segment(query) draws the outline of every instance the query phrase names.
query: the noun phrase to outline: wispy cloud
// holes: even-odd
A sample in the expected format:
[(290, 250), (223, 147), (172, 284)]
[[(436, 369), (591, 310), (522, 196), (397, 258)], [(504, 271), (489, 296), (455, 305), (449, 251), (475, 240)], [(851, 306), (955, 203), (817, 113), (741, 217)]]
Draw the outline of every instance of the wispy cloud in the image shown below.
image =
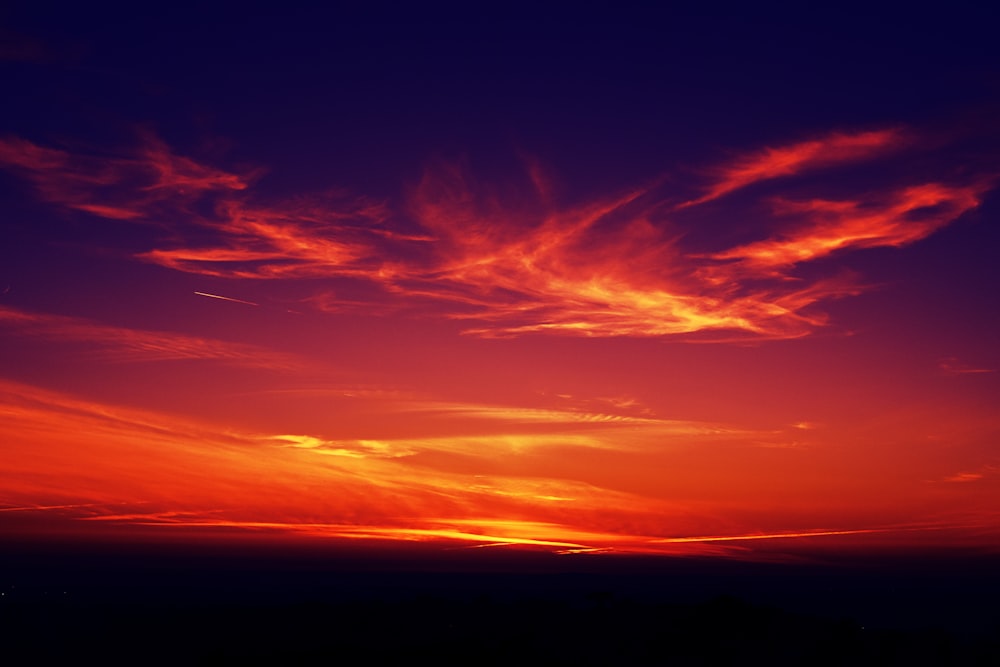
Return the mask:
[[(521, 447), (515, 437), (474, 437), (335, 439), (318, 434), (254, 433), (75, 397), (19, 383), (0, 381), (0, 435), (5, 455), (0, 461), (0, 522), (10, 535), (22, 531), (94, 537), (121, 529), (168, 537), (177, 529), (230, 539), (270, 530), (275, 536), (391, 542), (418, 541), (440, 545), (538, 548), (564, 553), (611, 551), (623, 553), (739, 553), (751, 558), (749, 543), (783, 543), (788, 550), (815, 540), (873, 539), (881, 543), (921, 543), (920, 532), (949, 530), (959, 535), (966, 525), (982, 527), (992, 519), (980, 515), (899, 525), (872, 521), (813, 517), (808, 525), (794, 512), (770, 511), (763, 528), (740, 497), (738, 511), (720, 490), (713, 501), (620, 490), (576, 478), (566, 459), (566, 447), (583, 449), (624, 436), (640, 425), (589, 424), (579, 442), (558, 433), (528, 435)], [(552, 465), (533, 467), (547, 447), (561, 447)], [(463, 456), (460, 466), (425, 458), (434, 452)], [(656, 473), (660, 485), (669, 484), (669, 459), (662, 459)], [(688, 447), (701, 441), (698, 435), (678, 434)], [(653, 439), (662, 449), (665, 435)]]
[[(150, 527), (162, 529), (195, 529), (207, 532), (222, 529), (231, 539), (235, 530), (247, 535), (264, 531), (281, 536), (297, 536), (322, 540), (342, 540), (401, 543), (417, 542), (435, 544), (444, 549), (463, 548), (495, 548), (540, 549), (563, 555), (606, 553), (627, 554), (737, 557), (743, 560), (782, 560), (814, 547), (817, 540), (829, 541), (844, 538), (860, 539), (881, 546), (912, 543), (915, 533), (938, 533), (950, 531), (954, 526), (930, 525), (911, 525), (850, 529), (816, 529), (768, 533), (733, 533), (727, 534), (665, 537), (590, 529), (554, 522), (519, 519), (471, 518), (429, 518), (414, 520), (409, 526), (347, 523), (260, 521), (221, 518), (185, 512), (149, 512), (95, 514), (79, 518), (85, 521), (114, 523), (129, 527)], [(760, 541), (783, 544), (784, 551), (772, 545), (756, 553), (745, 545)]]
[[(0, 141), (0, 163), (24, 175), (49, 202), (109, 219), (154, 221), (170, 230), (170, 237), (155, 248), (136, 252), (136, 258), (180, 271), (216, 277), (267, 280), (328, 279), (302, 302), (327, 311), (351, 307), (383, 312), (389, 304), (430, 305), (433, 313), (467, 323), (466, 334), (486, 337), (534, 335), (659, 337), (680, 336), (690, 340), (778, 339), (805, 336), (828, 323), (821, 304), (864, 291), (861, 282), (832, 269), (826, 277), (804, 278), (801, 266), (840, 253), (875, 247), (898, 247), (918, 241), (979, 206), (993, 182), (981, 175), (965, 175), (958, 183), (942, 180), (870, 185), (863, 191), (826, 198), (821, 185), (811, 184), (818, 196), (770, 197), (766, 215), (757, 225), (759, 240), (695, 251), (685, 240), (684, 218), (699, 206), (758, 182), (793, 177), (821, 167), (858, 163), (921, 144), (915, 131), (889, 130), (834, 134), (752, 153), (716, 168), (704, 195), (677, 206), (661, 186), (645, 186), (575, 204), (561, 204), (537, 164), (530, 161), (527, 182), (515, 195), (482, 185), (457, 163), (439, 162), (430, 167), (397, 206), (339, 192), (262, 202), (252, 194), (253, 174), (230, 173), (175, 154), (156, 138), (145, 134), (141, 148), (128, 156), (79, 155), (13, 138)], [(340, 285), (365, 285), (362, 298), (332, 299)], [(725, 218), (746, 216), (746, 208), (712, 213)]]
[(790, 216), (803, 221), (798, 228), (780, 236), (733, 248), (714, 254), (713, 259), (736, 260), (744, 266), (760, 271), (772, 270), (818, 259), (834, 252), (853, 248), (898, 247), (924, 238), (980, 204), (982, 194), (990, 188), (985, 184), (966, 186), (951, 186), (941, 183), (928, 183), (854, 200), (775, 201), (775, 211), (780, 216)]
[[(459, 472), (411, 465), (399, 441), (334, 443), (319, 436), (241, 433), (151, 412), (88, 401), (18, 383), (0, 382), (0, 433), (7, 454), (0, 465), (0, 499), (6, 507), (49, 518), (55, 512), (70, 524), (81, 519), (102, 519), (137, 525), (169, 524), (190, 526), (225, 525), (248, 528), (267, 525), (289, 532), (313, 531), (318, 525), (354, 527), (355, 532), (403, 540), (427, 531), (449, 529), (495, 536), (490, 527), (505, 526), (501, 542), (565, 542), (565, 533), (602, 532), (619, 521), (618, 516), (655, 517), (662, 503), (568, 479)], [(465, 452), (472, 455), (493, 446), (484, 438), (464, 442)], [(441, 442), (410, 440), (406, 446), (426, 451), (440, 447)], [(529, 532), (515, 530), (520, 523), (536, 526)], [(554, 526), (546, 532), (537, 528), (538, 522)], [(449, 446), (460, 447), (458, 437)]]
[(984, 477), (983, 473), (975, 472), (964, 472), (962, 473), (958, 473), (945, 477), (943, 481), (947, 482), (958, 483), (971, 482), (980, 480)]
[(944, 373), (950, 375), (969, 375), (988, 374), (996, 371), (993, 369), (980, 367), (966, 363), (955, 357), (949, 357), (939, 361), (938, 368)]
[(207, 192), (244, 190), (248, 185), (247, 178), (204, 165), (192, 159), (175, 155), (163, 142), (151, 134), (145, 132), (139, 149), (126, 156), (79, 153), (44, 147), (14, 136), (0, 139), (0, 165), (17, 172), (33, 183), (42, 198), (51, 203), (107, 218), (124, 220), (149, 219), (162, 205), (173, 210), (193, 203)]
[(181, 271), (219, 277), (263, 279), (291, 279), (325, 277), (349, 277), (369, 279), (378, 276), (386, 263), (381, 254), (381, 247), (413, 241), (385, 236), (378, 226), (386, 214), (380, 205), (346, 197), (328, 196), (306, 200), (297, 200), (270, 206), (252, 205), (240, 199), (228, 199), (217, 204), (215, 217), (196, 221), (215, 236), (215, 244), (156, 249), (137, 255), (140, 259)]
[(980, 467), (974, 470), (968, 470), (952, 474), (944, 477), (942, 481), (950, 483), (960, 483), (977, 482), (986, 478), (994, 477), (1000, 474), (1000, 466), (996, 465), (988, 464)]
[[(485, 464), (482, 470), (492, 470), (497, 462), (511, 461), (522, 455), (557, 458), (567, 451), (583, 449), (636, 454), (654, 442), (660, 447), (676, 444), (691, 446), (699, 443), (732, 442), (750, 442), (772, 434), (706, 422), (675, 420), (625, 414), (597, 413), (586, 410), (529, 408), (525, 407), (452, 402), (416, 397), (401, 398), (390, 394), (370, 399), (331, 395), (325, 405), (344, 406), (356, 415), (363, 411), (379, 417), (371, 427), (377, 433), (380, 424), (404, 423), (410, 434), (395, 434), (391, 428), (385, 435), (354, 438), (320, 437), (304, 434), (267, 435), (267, 441), (321, 455), (354, 458), (412, 458), (409, 462), (424, 467), (474, 469), (478, 462)], [(438, 458), (438, 454), (456, 455), (462, 459)]]
[(390, 288), (409, 296), (452, 300), (456, 305), (452, 317), (478, 322), (466, 332), (487, 337), (542, 333), (582, 336), (663, 336), (713, 333), (728, 338), (735, 332), (754, 337), (783, 338), (802, 336), (824, 322), (823, 314), (810, 310), (819, 301), (856, 292), (858, 287), (836, 280), (817, 281), (810, 284), (779, 282), (761, 285), (744, 282), (733, 272), (725, 280), (716, 273), (717, 261), (685, 252), (665, 231), (670, 226), (656, 216), (657, 200), (640, 191), (575, 209), (551, 210), (540, 206), (523, 210), (506, 208), (500, 199), (468, 188), (469, 179), (451, 168), (428, 173), (413, 195), (412, 210), (422, 226), (437, 234), (436, 256), (424, 272), (399, 273)]
[(778, 147), (770, 147), (742, 156), (711, 170), (714, 180), (702, 197), (682, 203), (679, 209), (701, 204), (714, 200), (758, 182), (795, 175), (805, 171), (836, 164), (859, 161), (872, 158), (904, 146), (908, 141), (907, 135), (897, 127), (882, 130), (854, 133), (834, 133), (815, 139)]
[(115, 361), (143, 361), (198, 360), (216, 361), (235, 365), (276, 370), (294, 370), (303, 368), (303, 361), (292, 355), (242, 343), (235, 343), (171, 332), (142, 330), (103, 324), (87, 319), (27, 311), (0, 305), (0, 325), (19, 335), (43, 338), (54, 342), (83, 343), (98, 346), (104, 359)]

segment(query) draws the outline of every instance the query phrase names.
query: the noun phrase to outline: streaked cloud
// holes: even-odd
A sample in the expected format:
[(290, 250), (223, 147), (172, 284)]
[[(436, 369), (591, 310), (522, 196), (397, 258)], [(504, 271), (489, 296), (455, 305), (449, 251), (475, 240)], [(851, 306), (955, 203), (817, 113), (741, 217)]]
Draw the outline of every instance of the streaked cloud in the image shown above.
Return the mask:
[[(458, 163), (435, 162), (395, 205), (337, 191), (262, 202), (251, 190), (255, 173), (234, 174), (173, 153), (163, 142), (147, 133), (139, 149), (127, 156), (81, 155), (13, 138), (0, 141), (0, 162), (33, 182), (41, 197), (51, 203), (109, 219), (154, 221), (171, 232), (156, 248), (137, 250), (136, 258), (179, 271), (218, 278), (297, 281), (323, 279), (301, 303), (328, 313), (356, 309), (430, 312), (463, 323), (465, 334), (484, 337), (543, 335), (598, 337), (678, 337), (700, 341), (797, 338), (827, 325), (823, 303), (863, 292), (862, 281), (835, 269), (805, 278), (801, 266), (841, 253), (876, 247), (900, 247), (920, 240), (979, 206), (992, 185), (991, 177), (966, 173), (960, 181), (896, 179), (871, 184), (864, 191), (825, 197), (822, 184), (810, 184), (796, 196), (757, 200), (768, 212), (753, 225), (759, 239), (695, 249), (686, 240), (685, 215), (754, 183), (792, 177), (824, 167), (853, 164), (882, 157), (904, 146), (919, 149), (919, 134), (898, 128), (854, 133), (843, 132), (751, 153), (716, 168), (705, 195), (676, 205), (660, 183), (570, 204), (561, 203), (538, 163), (528, 160), (528, 175), (521, 189), (483, 185)], [(743, 217), (751, 204), (716, 202), (712, 216)]]
[(328, 277), (378, 278), (380, 272), (388, 270), (381, 254), (382, 246), (411, 242), (407, 239), (386, 238), (377, 226), (386, 214), (380, 205), (348, 197), (329, 196), (306, 200), (294, 200), (279, 205), (263, 206), (250, 204), (241, 199), (224, 199), (217, 204), (214, 218), (191, 221), (212, 232), (217, 244), (156, 249), (136, 255), (140, 259), (184, 272), (218, 277), (264, 279), (294, 279)]
[(766, 148), (737, 158), (712, 170), (715, 182), (710, 185), (703, 196), (683, 203), (678, 208), (684, 208), (709, 202), (756, 183), (777, 178), (791, 176), (813, 169), (872, 158), (904, 146), (908, 140), (906, 133), (896, 127), (882, 130), (854, 133), (833, 133), (820, 138), (783, 146)]
[(968, 470), (952, 474), (944, 477), (942, 481), (950, 483), (960, 483), (977, 482), (987, 478), (996, 477), (1000, 472), (1000, 465), (986, 464), (974, 470)]
[[(811, 524), (792, 509), (764, 501), (759, 492), (749, 505), (746, 493), (710, 485), (704, 493), (689, 497), (677, 487), (668, 499), (659, 494), (622, 490), (580, 479), (566, 458), (603, 442), (621, 463), (628, 450), (617, 443), (640, 424), (587, 424), (588, 430), (573, 437), (563, 433), (485, 437), (473, 436), (378, 438), (340, 440), (314, 433), (254, 433), (159, 413), (83, 399), (21, 383), (0, 381), (0, 436), (5, 453), (0, 466), (0, 521), (8, 535), (43, 530), (49, 535), (87, 535), (90, 540), (125, 530), (168, 540), (178, 529), (208, 539), (249, 539), (263, 531), (273, 539), (347, 540), (378, 543), (423, 542), (440, 547), (533, 548), (568, 554), (607, 552), (735, 555), (755, 558), (747, 543), (765, 542), (785, 545), (761, 550), (762, 557), (795, 550), (816, 540), (866, 540), (881, 544), (920, 544), (923, 532), (960, 531), (971, 524), (987, 530), (990, 519), (979, 514), (904, 523), (854, 518), (836, 508), (810, 518)], [(689, 456), (642, 459), (661, 485), (676, 486), (677, 475), (705, 475)], [(425, 458), (434, 452), (463, 456), (461, 466)], [(642, 445), (646, 457), (657, 448), (667, 453), (661, 433)], [(689, 452), (698, 452), (699, 436), (676, 435)], [(725, 468), (725, 457), (712, 448), (699, 456)], [(548, 465), (537, 465), (548, 448), (555, 454)], [(769, 450), (768, 458), (788, 456), (785, 451)], [(635, 461), (620, 468), (636, 475)], [(766, 512), (765, 529), (755, 512)], [(795, 473), (782, 465), (781, 475)]]
[(835, 252), (852, 248), (899, 247), (924, 238), (980, 204), (982, 195), (989, 187), (985, 185), (951, 186), (941, 183), (926, 183), (863, 199), (834, 201), (828, 200), (792, 201), (779, 200), (775, 202), (776, 213), (805, 221), (800, 227), (778, 237), (733, 248), (713, 255), (715, 259), (736, 260), (743, 265), (756, 270), (776, 269), (814, 260)]
[(466, 191), (469, 179), (449, 168), (427, 174), (415, 191), (412, 209), (423, 227), (434, 230), (438, 236), (437, 255), (428, 271), (399, 275), (392, 288), (408, 296), (453, 300), (456, 306), (452, 317), (477, 322), (465, 332), (483, 336), (508, 336), (537, 333), (583, 336), (657, 336), (707, 334), (729, 338), (735, 333), (764, 338), (786, 338), (804, 335), (824, 322), (824, 316), (810, 308), (820, 300), (855, 292), (857, 287), (837, 281), (820, 281), (809, 284), (778, 282), (764, 285), (745, 283), (734, 274), (725, 280), (714, 273), (717, 262), (685, 252), (665, 231), (670, 226), (656, 214), (657, 201), (638, 191), (576, 209), (548, 210), (540, 205), (525, 211), (505, 207), (502, 201), (476, 191)]
[(948, 476), (942, 480), (946, 482), (959, 483), (972, 482), (980, 480), (984, 477), (983, 473), (975, 472), (963, 472)]
[(112, 155), (76, 152), (44, 147), (17, 137), (0, 138), (0, 165), (17, 172), (31, 182), (44, 200), (63, 207), (87, 212), (102, 217), (121, 220), (149, 219), (162, 207), (173, 209), (184, 208), (208, 192), (244, 190), (248, 185), (248, 178), (204, 165), (192, 159), (176, 155), (160, 140), (151, 134), (143, 132), (139, 148), (128, 155)]
[(111, 361), (141, 361), (204, 360), (272, 370), (294, 370), (303, 368), (303, 361), (293, 355), (242, 343), (236, 343), (171, 332), (142, 330), (98, 323), (87, 319), (27, 311), (0, 305), (0, 325), (19, 335), (40, 338), (55, 342), (91, 344), (99, 348), (104, 359)]
[[(601, 532), (607, 528), (589, 526), (600, 514), (603, 524), (618, 522), (617, 515), (654, 516), (662, 503), (568, 479), (489, 474), (474, 475), (411, 465), (395, 442), (360, 441), (347, 448), (318, 436), (244, 433), (152, 412), (88, 401), (18, 383), (0, 382), (0, 432), (7, 454), (0, 466), (0, 501), (5, 507), (37, 513), (58, 513), (69, 525), (81, 519), (115, 521), (136, 525), (233, 526), (249, 528), (267, 525), (289, 532), (315, 531), (317, 526), (341, 525), (340, 534), (350, 533), (345, 522), (360, 536), (434, 537), (433, 531), (451, 530), (469, 534), (492, 535), (489, 541), (565, 543), (567, 533)], [(485, 439), (472, 439), (464, 445), (468, 454), (491, 447)], [(439, 443), (410, 442), (413, 449), (438, 448)], [(349, 456), (316, 456), (326, 451)]]
[(939, 361), (938, 368), (944, 373), (950, 375), (969, 375), (988, 374), (996, 371), (993, 369), (980, 367), (966, 363), (955, 357), (949, 357)]

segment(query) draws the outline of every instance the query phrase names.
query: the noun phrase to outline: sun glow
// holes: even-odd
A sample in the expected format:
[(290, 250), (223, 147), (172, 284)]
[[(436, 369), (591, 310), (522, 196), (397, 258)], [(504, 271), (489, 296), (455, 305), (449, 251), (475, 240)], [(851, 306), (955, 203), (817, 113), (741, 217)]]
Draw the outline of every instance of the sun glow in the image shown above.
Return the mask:
[[(853, 345), (850, 328), (877, 319), (860, 306), (854, 321), (844, 316), (855, 297), (879, 295), (860, 269), (838, 270), (835, 261), (919, 244), (982, 207), (993, 187), (988, 173), (914, 180), (904, 170), (883, 182), (834, 189), (809, 177), (921, 149), (920, 131), (892, 129), (844, 133), (753, 151), (703, 172), (695, 196), (657, 184), (565, 201), (538, 163), (526, 159), (527, 182), (515, 197), (501, 196), (457, 163), (437, 161), (394, 202), (341, 191), (283, 198), (258, 195), (257, 171), (221, 169), (176, 153), (148, 132), (132, 152), (112, 156), (52, 148), (17, 137), (0, 141), (0, 164), (27, 181), (45, 204), (98, 225), (143, 225), (157, 231), (119, 260), (181, 284), (169, 319), (135, 296), (126, 316), (7, 302), (0, 306), (0, 327), (9, 348), (20, 346), (29, 362), (8, 364), (0, 390), (3, 523), (10, 532), (114, 535), (131, 530), (340, 540), (548, 550), (558, 553), (710, 554), (751, 557), (760, 541), (793, 550), (796, 543), (922, 544), (942, 532), (995, 548), (996, 462), (989, 445), (1000, 427), (987, 402), (995, 376), (989, 363), (940, 349), (921, 367), (885, 381), (889, 359), (870, 338)], [(690, 220), (727, 219), (749, 209), (763, 219), (746, 230), (719, 223), (706, 242)], [(64, 366), (37, 374), (48, 354)], [(974, 401), (949, 400), (951, 391), (967, 391)]]

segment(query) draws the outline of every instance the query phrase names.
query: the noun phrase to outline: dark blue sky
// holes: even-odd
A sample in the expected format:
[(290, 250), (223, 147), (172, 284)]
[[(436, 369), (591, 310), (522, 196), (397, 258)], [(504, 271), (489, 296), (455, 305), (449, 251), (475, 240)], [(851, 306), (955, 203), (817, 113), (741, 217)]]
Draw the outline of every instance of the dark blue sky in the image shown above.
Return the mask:
[(831, 128), (859, 129), (897, 123), (922, 123), (996, 103), (1000, 82), (1000, 61), (988, 9), (880, 10), (868, 6), (784, 9), (711, 7), (698, 10), (596, 5), (555, 9), (497, 7), (454, 11), (294, 7), (254, 12), (236, 4), (203, 8), (149, 7), (118, 9), (21, 3), (0, 16), (9, 46), (2, 72), (7, 92), (0, 130), (42, 141), (130, 142), (129, 130), (139, 124), (158, 131), (170, 144), (205, 154), (224, 152), (226, 161), (283, 165), (265, 184), (280, 191), (293, 178), (297, 189), (340, 185), (390, 191), (434, 154), (464, 154), (487, 168), (521, 150), (540, 157), (577, 188), (633, 183), (705, 155), (706, 147), (724, 151), (792, 138)]

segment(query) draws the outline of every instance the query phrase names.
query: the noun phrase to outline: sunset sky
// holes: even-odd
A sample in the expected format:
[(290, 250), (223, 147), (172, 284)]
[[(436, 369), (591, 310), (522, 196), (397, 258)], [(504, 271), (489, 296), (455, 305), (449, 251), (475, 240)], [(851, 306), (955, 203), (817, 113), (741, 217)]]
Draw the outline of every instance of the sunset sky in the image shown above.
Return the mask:
[(1000, 548), (1000, 197), (1000, 58), (991, 21), (977, 16), (746, 13), (720, 15), (648, 10), (383, 14), (330, 9), (247, 15), (234, 6), (209, 10), (55, 11), (24, 6), (0, 14), (0, 226), (0, 533), (19, 541), (245, 542), (430, 553), (476, 548), (582, 554), (704, 555), (755, 560), (931, 550), (996, 553)]

